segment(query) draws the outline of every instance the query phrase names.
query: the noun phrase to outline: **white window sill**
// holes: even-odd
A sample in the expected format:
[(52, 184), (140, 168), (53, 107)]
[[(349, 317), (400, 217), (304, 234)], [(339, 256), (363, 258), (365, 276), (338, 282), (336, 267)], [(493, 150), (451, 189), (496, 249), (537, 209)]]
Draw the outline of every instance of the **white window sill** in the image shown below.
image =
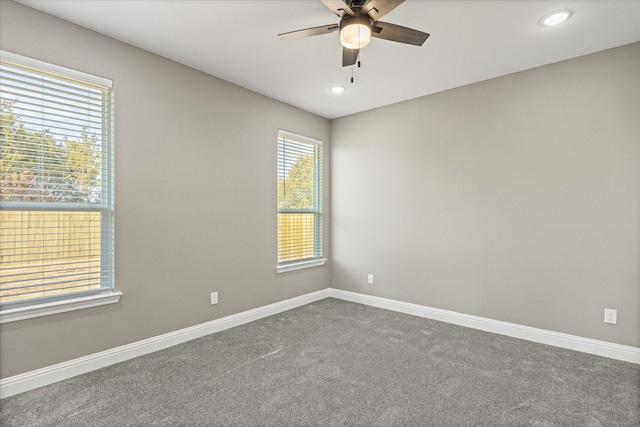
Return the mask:
[(323, 258), (324, 259), (319, 259), (315, 260), (289, 264), (278, 266), (276, 268), (277, 273), (281, 273), (308, 268), (319, 266), (321, 266), (325, 264), (327, 260)]
[(111, 291), (98, 294), (74, 297), (71, 298), (31, 305), (0, 310), (0, 324), (18, 321), (33, 318), (77, 310), (103, 305), (117, 303), (123, 292), (115, 292)]

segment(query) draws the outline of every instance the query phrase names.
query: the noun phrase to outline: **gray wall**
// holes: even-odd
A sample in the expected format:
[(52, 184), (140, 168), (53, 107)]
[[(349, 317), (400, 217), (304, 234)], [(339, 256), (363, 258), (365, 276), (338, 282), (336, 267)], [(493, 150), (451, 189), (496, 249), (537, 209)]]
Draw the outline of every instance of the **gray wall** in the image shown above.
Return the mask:
[[(152, 54), (12, 2), (2, 1), (0, 12), (0, 48), (13, 52), (115, 80), (116, 288), (125, 294), (117, 304), (1, 325), (0, 330), (0, 374), (3, 378), (179, 329), (329, 287), (329, 266), (276, 275), (276, 156), (278, 127), (329, 142), (328, 121)], [(326, 154), (326, 208), (329, 212), (329, 160)], [(210, 306), (209, 293), (218, 290), (221, 303)], [(326, 215), (325, 239), (328, 243), (330, 226)]]
[[(635, 44), (463, 87), (332, 121), (332, 286), (343, 289), (632, 346), (640, 346), (639, 210), (640, 194), (640, 44)], [(603, 308), (618, 309), (618, 325), (603, 324)], [(374, 273), (375, 285), (367, 285), (367, 273)]]

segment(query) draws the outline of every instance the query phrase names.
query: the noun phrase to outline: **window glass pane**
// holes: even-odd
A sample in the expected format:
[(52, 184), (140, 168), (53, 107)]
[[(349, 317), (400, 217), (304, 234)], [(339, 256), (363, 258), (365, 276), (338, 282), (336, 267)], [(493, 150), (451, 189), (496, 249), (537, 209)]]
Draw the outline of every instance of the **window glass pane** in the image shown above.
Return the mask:
[(312, 146), (303, 146), (299, 143), (297, 147), (290, 143), (286, 144), (281, 144), (281, 157), (282, 161), (279, 173), (279, 209), (313, 209), (315, 204), (314, 195), (314, 151)]
[(284, 262), (309, 258), (313, 258), (317, 254), (315, 226), (316, 218), (316, 213), (279, 213), (278, 218), (279, 258), (279, 262)]
[(47, 297), (72, 292), (100, 289), (107, 277), (103, 277), (103, 269), (101, 265), (101, 212), (39, 211), (4, 211), (0, 212), (0, 229), (2, 233), (0, 244), (0, 257), (2, 257), (2, 284), (0, 295), (3, 302), (13, 301), (29, 298)]

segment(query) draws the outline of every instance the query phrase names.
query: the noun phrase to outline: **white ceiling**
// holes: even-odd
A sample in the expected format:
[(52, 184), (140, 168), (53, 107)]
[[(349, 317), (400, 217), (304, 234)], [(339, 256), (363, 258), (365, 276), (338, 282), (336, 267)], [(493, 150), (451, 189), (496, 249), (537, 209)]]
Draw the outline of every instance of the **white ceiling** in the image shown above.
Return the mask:
[[(432, 34), (421, 48), (374, 38), (361, 52), (362, 68), (353, 68), (355, 83), (350, 83), (351, 67), (341, 67), (341, 47), (337, 33), (295, 40), (281, 40), (276, 34), (304, 28), (336, 23), (339, 19), (318, 0), (171, 0), (88, 0), (78, 1), (56, 0), (19, 0), (19, 2), (176, 61), (278, 100), (330, 119), (622, 45), (640, 41), (640, 1), (526, 1), (522, 0), (430, 1), (408, 0), (384, 17), (383, 21), (417, 29)], [(555, 28), (539, 25), (543, 15), (569, 8), (573, 13), (569, 20)], [(345, 86), (348, 90), (339, 96), (328, 90), (335, 85)]]

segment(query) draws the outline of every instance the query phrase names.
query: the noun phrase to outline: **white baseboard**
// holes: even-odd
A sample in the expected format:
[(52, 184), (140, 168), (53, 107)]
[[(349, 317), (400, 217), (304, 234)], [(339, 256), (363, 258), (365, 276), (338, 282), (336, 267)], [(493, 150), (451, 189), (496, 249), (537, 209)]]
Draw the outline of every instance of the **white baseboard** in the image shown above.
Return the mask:
[(169, 347), (279, 313), (330, 297), (463, 326), (531, 341), (583, 352), (633, 363), (640, 364), (640, 348), (621, 345), (494, 320), (405, 302), (330, 288), (322, 290), (190, 327), (83, 357), (0, 380), (0, 399), (34, 389)]
[(29, 372), (0, 380), (0, 398), (4, 398), (63, 380), (117, 363), (160, 350), (194, 339), (218, 332), (311, 303), (329, 297), (329, 289), (322, 290), (225, 317), (201, 324), (115, 348)]
[(330, 296), (335, 298), (435, 320), (535, 342), (597, 355), (628, 362), (640, 364), (640, 348), (628, 346), (561, 333), (505, 322), (416, 304), (330, 288)]

